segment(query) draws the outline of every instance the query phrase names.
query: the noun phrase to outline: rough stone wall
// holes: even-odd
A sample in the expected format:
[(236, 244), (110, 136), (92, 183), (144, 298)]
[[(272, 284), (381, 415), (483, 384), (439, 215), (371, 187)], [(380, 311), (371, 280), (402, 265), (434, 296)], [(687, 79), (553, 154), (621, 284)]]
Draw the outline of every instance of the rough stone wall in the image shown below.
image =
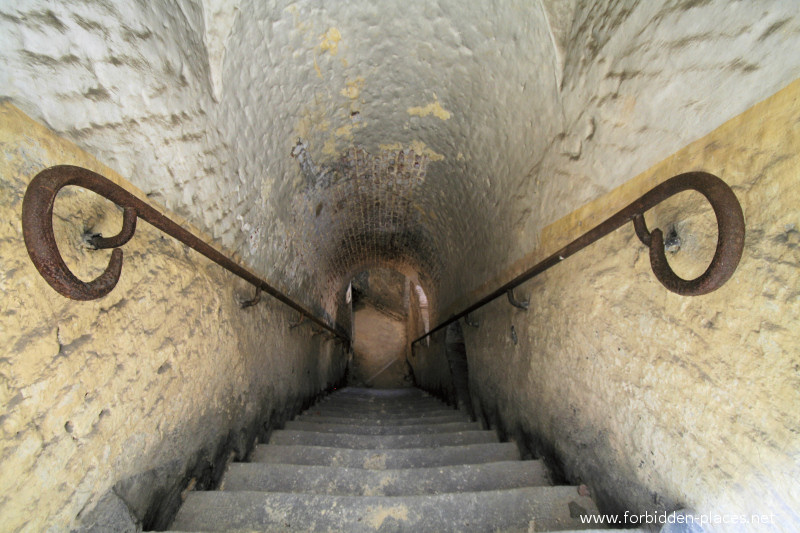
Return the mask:
[[(732, 186), (743, 207), (747, 231), (744, 256), (733, 278), (718, 291), (699, 297), (681, 297), (665, 290), (651, 273), (648, 254), (629, 224), (517, 289), (517, 296), (531, 298), (531, 310), (524, 312), (499, 299), (474, 314), (481, 327), (464, 329), (468, 351), (473, 399), (482, 414), (537, 455), (547, 455), (570, 481), (588, 483), (604, 508), (616, 512), (670, 510), (684, 505), (711, 516), (773, 515), (771, 524), (728, 525), (723, 531), (796, 531), (800, 525), (798, 491), (800, 444), (797, 408), (800, 403), (800, 292), (800, 187), (800, 80), (645, 172), (613, 193), (599, 199), (555, 226), (570, 239), (588, 229), (580, 222), (600, 221), (662, 180), (693, 168), (717, 174)], [(695, 277), (705, 269), (715, 247), (716, 227), (712, 211), (698, 193), (683, 193), (646, 214), (649, 228), (675, 229), (683, 244), (669, 259), (680, 276)], [(564, 244), (555, 238), (545, 243), (541, 256), (553, 252)], [(519, 343), (512, 341), (510, 327), (515, 328)]]
[(415, 385), (435, 395), (450, 404), (456, 405), (457, 401), (457, 395), (448, 363), (445, 348), (445, 332), (441, 331), (429, 336), (430, 342), (423, 341), (412, 346), (409, 361), (412, 368), (415, 380)]
[[(148, 527), (162, 527), (187, 485), (202, 489), (219, 477), (230, 452), (241, 459), (253, 445), (253, 439), (294, 414), (313, 396), (344, 375), (345, 360), (333, 343), (309, 334), (305, 326), (290, 331), (289, 324), (298, 320), (287, 307), (267, 297), (256, 307), (240, 310), (237, 301), (252, 296), (252, 287), (142, 221), (133, 239), (124, 246), (124, 264), (119, 285), (105, 298), (89, 302), (71, 301), (57, 294), (39, 275), (25, 251), (20, 221), (22, 196), (29, 180), (40, 170), (56, 163), (78, 164), (121, 181), (114, 172), (5, 103), (0, 108), (0, 286), (3, 296), (0, 302), (0, 403), (5, 406), (0, 416), (0, 513), (3, 531), (63, 531), (97, 522), (96, 503), (124, 500), (136, 519)], [(59, 246), (68, 264), (81, 279), (91, 279), (104, 269), (110, 253), (82, 247), (83, 232), (116, 233), (121, 223), (120, 210), (92, 193), (81, 189), (67, 189), (57, 199), (54, 219)]]
[(227, 169), (229, 152), (214, 123), (209, 120), (213, 104), (207, 54), (203, 43), (204, 29), (202, 4), (190, 1), (162, 2), (92, 1), (70, 0), (55, 3), (36, 0), (3, 3), (0, 12), (0, 91), (23, 111), (115, 169), (163, 206), (188, 218), (231, 245), (233, 231), (223, 225), (223, 215), (236, 205)]

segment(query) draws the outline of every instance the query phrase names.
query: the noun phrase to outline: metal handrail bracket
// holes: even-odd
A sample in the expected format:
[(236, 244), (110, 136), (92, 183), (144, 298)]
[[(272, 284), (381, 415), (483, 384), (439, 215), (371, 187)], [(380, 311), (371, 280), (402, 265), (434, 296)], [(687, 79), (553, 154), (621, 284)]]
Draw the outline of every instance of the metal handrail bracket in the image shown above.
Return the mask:
[[(707, 172), (697, 171), (677, 175), (658, 185), (618, 212), (493, 292), (463, 310), (453, 315), (414, 341), (416, 343), (503, 295), (512, 295), (510, 291), (629, 222), (633, 222), (636, 234), (642, 243), (649, 248), (651, 267), (657, 279), (669, 290), (681, 295), (703, 295), (718, 289), (732, 276), (740, 261), (744, 249), (745, 225), (742, 208), (732, 189), (720, 178)], [(660, 229), (648, 230), (644, 218), (644, 213), (675, 194), (690, 190), (700, 192), (711, 205), (717, 220), (718, 233), (717, 244), (714, 256), (704, 273), (692, 280), (681, 279), (670, 267), (665, 254), (663, 233)]]
[[(115, 287), (121, 275), (123, 253), (120, 248), (132, 238), (139, 218), (178, 240), (254, 286), (257, 290), (255, 299), (243, 303), (245, 307), (256, 304), (262, 290), (293, 309), (318, 326), (323, 328), (348, 344), (350, 339), (339, 327), (331, 326), (308, 310), (257, 276), (145, 202), (105, 177), (82, 167), (67, 165), (59, 165), (44, 170), (35, 176), (27, 188), (23, 201), (22, 212), (23, 235), (28, 254), (41, 275), (57, 292), (71, 299), (86, 301), (103, 297)], [(63, 188), (70, 185), (88, 189), (111, 201), (123, 209), (123, 227), (118, 235), (111, 237), (93, 236), (88, 240), (94, 248), (113, 248), (109, 265), (100, 276), (89, 282), (83, 282), (70, 271), (59, 252), (54, 233), (52, 220), (54, 203), (58, 192)]]

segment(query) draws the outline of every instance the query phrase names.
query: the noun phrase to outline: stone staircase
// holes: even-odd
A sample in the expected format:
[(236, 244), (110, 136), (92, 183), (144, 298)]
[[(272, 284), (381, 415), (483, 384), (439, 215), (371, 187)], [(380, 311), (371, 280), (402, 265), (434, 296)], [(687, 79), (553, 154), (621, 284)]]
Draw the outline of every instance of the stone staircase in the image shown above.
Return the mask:
[(581, 524), (580, 515), (598, 513), (593, 500), (573, 486), (552, 486), (541, 461), (522, 461), (516, 444), (499, 442), (495, 432), (482, 430), (479, 424), (418, 389), (369, 389), (347, 388), (338, 390), (272, 434), (269, 443), (256, 446), (249, 463), (231, 463), (218, 491), (190, 492), (170, 528), (175, 531), (415, 531), (559, 531), (590, 528)]

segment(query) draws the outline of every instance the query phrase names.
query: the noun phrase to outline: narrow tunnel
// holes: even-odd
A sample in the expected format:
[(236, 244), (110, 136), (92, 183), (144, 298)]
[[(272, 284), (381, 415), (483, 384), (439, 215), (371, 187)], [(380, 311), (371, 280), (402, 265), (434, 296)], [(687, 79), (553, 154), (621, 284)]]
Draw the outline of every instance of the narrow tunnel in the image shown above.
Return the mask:
[[(226, 468), (250, 457), (302, 412), (341, 397), (344, 386), (373, 394), (434, 397), (516, 448), (522, 459), (543, 461), (554, 484), (579, 487), (607, 516), (663, 516), (683, 508), (707, 518), (707, 531), (797, 531), (800, 527), (800, 425), (795, 414), (800, 403), (800, 207), (800, 16), (794, 1), (674, 0), (656, 1), (324, 2), (276, 0), (26, 1), (0, 4), (0, 143), (3, 147), (0, 228), (0, 345), (0, 429), (0, 529), (10, 531), (166, 530), (189, 493), (220, 489)], [(27, 253), (22, 224), (23, 197), (34, 175), (54, 165), (75, 165), (98, 173), (188, 229), (281, 296), (252, 298), (254, 286), (143, 221), (126, 245), (120, 281), (106, 296), (86, 302), (63, 298), (41, 277)], [(558, 251), (674, 175), (708, 172), (727, 182), (742, 207), (746, 228), (742, 258), (728, 283), (703, 296), (683, 296), (666, 289), (652, 272), (650, 255), (630, 222), (566, 258)], [(86, 189), (67, 187), (51, 208), (55, 237), (67, 268), (85, 282), (100, 276), (112, 252), (92, 249), (92, 235), (115, 236), (123, 225), (123, 210)], [(700, 277), (714, 256), (718, 233), (715, 212), (699, 192), (682, 192), (647, 210), (637, 224), (664, 231), (667, 262), (684, 279)], [(499, 290), (554, 256), (553, 267), (505, 291)]]

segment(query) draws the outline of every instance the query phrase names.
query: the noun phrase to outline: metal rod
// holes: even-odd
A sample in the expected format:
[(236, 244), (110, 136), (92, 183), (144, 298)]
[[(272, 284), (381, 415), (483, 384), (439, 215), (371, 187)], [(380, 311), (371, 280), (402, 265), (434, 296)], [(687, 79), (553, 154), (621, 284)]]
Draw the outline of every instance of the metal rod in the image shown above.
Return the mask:
[[(744, 217), (740, 203), (729, 186), (715, 175), (705, 172), (690, 172), (675, 176), (655, 187), (608, 219), (582, 235), (501, 287), (461, 311), (451, 316), (425, 334), (414, 340), (412, 345), (507, 293), (512, 289), (540, 274), (632, 220), (637, 235), (643, 244), (649, 247), (651, 267), (657, 279), (669, 290), (681, 295), (700, 295), (709, 293), (720, 287), (732, 276), (738, 265), (743, 252), (745, 232)], [(710, 203), (717, 219), (718, 233), (716, 250), (712, 260), (705, 272), (693, 280), (685, 280), (676, 275), (669, 265), (665, 254), (663, 236), (661, 229), (648, 230), (645, 224), (643, 214), (671, 196), (691, 189), (702, 194)]]
[[(85, 168), (67, 165), (50, 167), (36, 175), (28, 186), (23, 200), (22, 217), (23, 234), (27, 250), (34, 264), (44, 278), (57, 292), (71, 299), (86, 301), (103, 297), (115, 287), (121, 274), (123, 251), (118, 247), (125, 244), (134, 234), (137, 218), (140, 218), (195, 250), (224, 268), (287, 305), (314, 323), (349, 343), (348, 337), (338, 325), (332, 327), (293, 300), (151, 206), (108, 179)], [(60, 254), (54, 235), (52, 221), (54, 201), (59, 191), (67, 185), (78, 186), (91, 190), (123, 208), (123, 228), (119, 234), (113, 237), (94, 237), (89, 241), (97, 248), (114, 248), (108, 267), (97, 279), (84, 283), (70, 271)]]

